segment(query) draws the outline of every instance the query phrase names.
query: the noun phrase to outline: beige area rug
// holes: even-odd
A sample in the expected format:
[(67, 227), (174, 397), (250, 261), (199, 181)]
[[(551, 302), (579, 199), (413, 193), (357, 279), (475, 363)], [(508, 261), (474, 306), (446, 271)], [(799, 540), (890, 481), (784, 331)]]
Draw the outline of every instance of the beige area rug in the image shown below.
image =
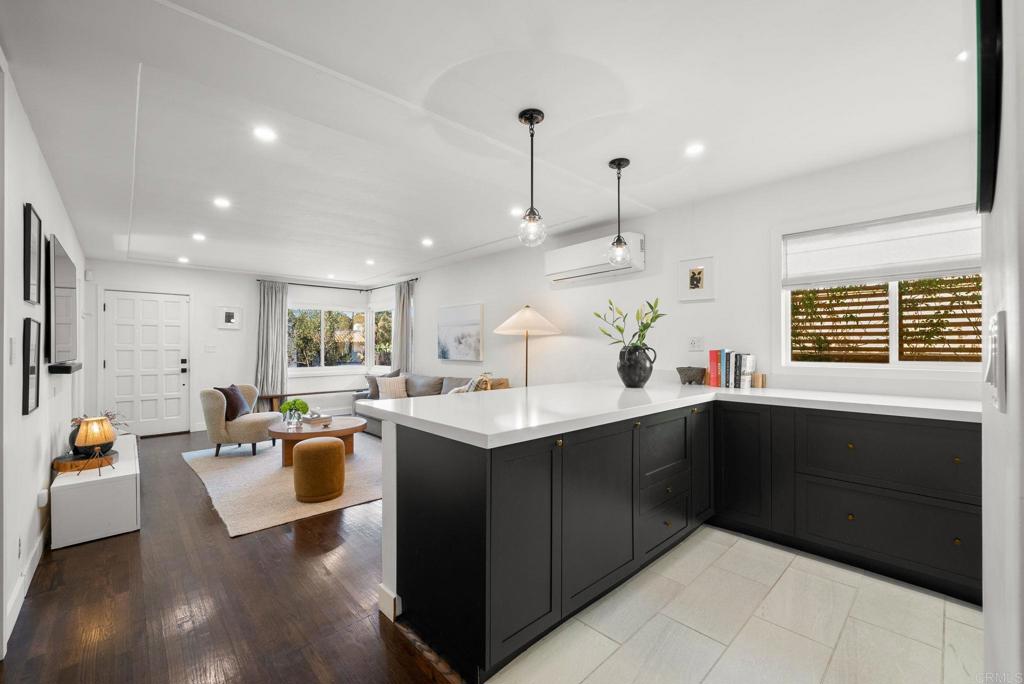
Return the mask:
[(336, 499), (317, 503), (302, 503), (295, 500), (292, 469), (281, 467), (281, 442), (274, 446), (267, 442), (257, 444), (257, 454), (253, 457), (250, 445), (223, 445), (220, 457), (214, 457), (214, 448), (183, 453), (182, 457), (202, 480), (218, 513), (225, 524), (231, 538), (304, 518), (376, 500), (381, 498), (381, 444), (379, 438), (359, 432), (354, 437), (354, 453), (345, 456), (345, 485), (343, 494)]

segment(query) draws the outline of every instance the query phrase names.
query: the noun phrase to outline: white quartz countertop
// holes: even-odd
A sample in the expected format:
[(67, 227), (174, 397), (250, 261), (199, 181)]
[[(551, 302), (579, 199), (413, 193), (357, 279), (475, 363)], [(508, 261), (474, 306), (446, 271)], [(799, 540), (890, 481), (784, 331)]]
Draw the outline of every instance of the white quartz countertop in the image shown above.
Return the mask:
[(681, 385), (677, 382), (652, 381), (643, 389), (628, 389), (612, 381), (553, 384), (493, 391), (358, 402), (360, 413), (484, 448), (493, 448), (716, 400), (967, 422), (981, 422), (981, 401), (788, 389), (736, 389)]

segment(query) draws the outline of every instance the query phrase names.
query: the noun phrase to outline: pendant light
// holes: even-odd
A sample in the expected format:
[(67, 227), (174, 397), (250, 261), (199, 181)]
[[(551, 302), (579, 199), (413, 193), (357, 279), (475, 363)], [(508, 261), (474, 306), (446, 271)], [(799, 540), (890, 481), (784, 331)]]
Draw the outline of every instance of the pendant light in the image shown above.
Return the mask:
[(629, 248), (621, 233), (621, 170), (630, 164), (630, 160), (626, 158), (617, 158), (609, 161), (609, 167), (616, 170), (617, 186), (617, 235), (608, 248), (607, 255), (609, 263), (615, 266), (624, 266), (630, 263), (631, 257)]
[(543, 121), (545, 115), (541, 110), (532, 108), (521, 111), (518, 116), (520, 122), (529, 126), (530, 144), (530, 204), (523, 216), (519, 228), (518, 237), (521, 243), (529, 247), (539, 246), (546, 238), (546, 228), (540, 213), (534, 205), (533, 189), (534, 181), (534, 127)]

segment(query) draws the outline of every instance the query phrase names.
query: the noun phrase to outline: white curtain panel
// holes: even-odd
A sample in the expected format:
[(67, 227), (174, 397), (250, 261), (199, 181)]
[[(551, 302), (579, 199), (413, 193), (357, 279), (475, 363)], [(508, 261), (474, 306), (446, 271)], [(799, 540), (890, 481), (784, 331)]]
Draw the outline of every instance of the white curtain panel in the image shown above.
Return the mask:
[(395, 287), (395, 318), (393, 328), (393, 352), (392, 367), (407, 372), (411, 370), (413, 342), (413, 303), (414, 281), (411, 280), (399, 283)]
[[(263, 280), (259, 282), (259, 309), (257, 347), (257, 358), (255, 382), (261, 397), (267, 394), (279, 394), (287, 391), (288, 347), (287, 336), (288, 286), (285, 282)], [(259, 402), (261, 410), (269, 410), (269, 401), (261, 398)]]

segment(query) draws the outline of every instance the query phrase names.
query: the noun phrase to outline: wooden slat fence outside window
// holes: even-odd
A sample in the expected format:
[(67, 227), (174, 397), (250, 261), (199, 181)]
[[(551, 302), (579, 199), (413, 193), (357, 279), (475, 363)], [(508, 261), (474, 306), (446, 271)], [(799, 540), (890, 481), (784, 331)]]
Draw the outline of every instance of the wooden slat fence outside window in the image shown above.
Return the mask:
[(982, 283), (980, 274), (899, 282), (899, 357), (901, 361), (937, 361), (980, 362), (982, 357)]
[(871, 285), (844, 286), (815, 289), (795, 290), (791, 291), (791, 360), (796, 361), (863, 363), (889, 363), (889, 287), (887, 283)]

